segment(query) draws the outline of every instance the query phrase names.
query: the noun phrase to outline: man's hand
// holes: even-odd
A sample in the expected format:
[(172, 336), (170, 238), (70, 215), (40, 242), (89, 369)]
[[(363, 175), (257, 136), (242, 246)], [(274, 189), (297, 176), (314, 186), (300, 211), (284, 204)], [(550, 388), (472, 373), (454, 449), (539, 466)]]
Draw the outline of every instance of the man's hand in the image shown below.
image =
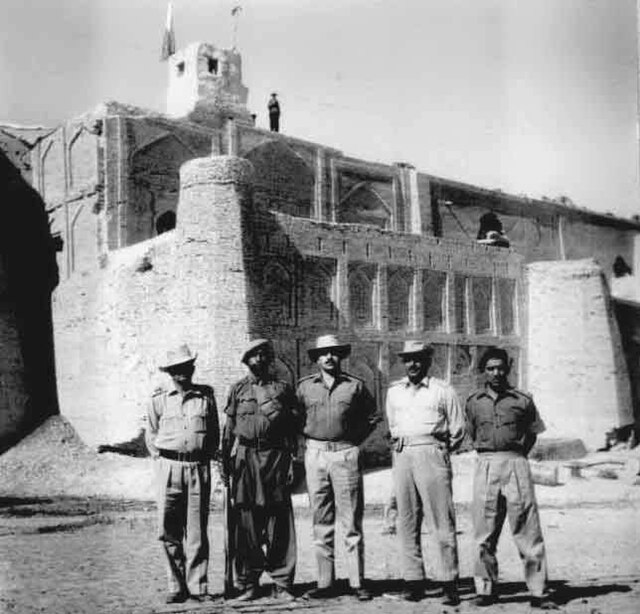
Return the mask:
[(286, 485), (288, 486), (292, 486), (295, 481), (294, 460), (292, 456), (289, 461), (289, 464), (287, 472), (286, 481)]

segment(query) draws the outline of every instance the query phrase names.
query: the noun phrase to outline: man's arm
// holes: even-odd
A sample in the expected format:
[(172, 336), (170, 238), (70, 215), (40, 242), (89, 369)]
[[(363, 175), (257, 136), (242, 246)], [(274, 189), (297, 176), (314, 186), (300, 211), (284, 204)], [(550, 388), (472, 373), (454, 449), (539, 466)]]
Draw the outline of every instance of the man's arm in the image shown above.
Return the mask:
[(233, 386), (230, 391), (224, 412), (226, 416), (222, 434), (221, 459), (221, 468), (223, 480), (227, 483), (231, 472), (232, 464), (232, 456), (234, 451), (235, 437), (235, 424), (237, 404), (236, 399), (236, 386)]
[(211, 459), (216, 459), (218, 455), (218, 451), (220, 444), (220, 430), (218, 412), (213, 388), (210, 388), (208, 398), (207, 429), (209, 440), (209, 455)]
[(538, 411), (533, 399), (529, 399), (528, 408), (527, 406), (528, 412), (531, 417), (531, 421), (528, 429), (525, 435), (524, 446), (524, 454), (527, 456), (536, 443), (538, 435), (546, 430), (546, 427)]
[(358, 437), (358, 441), (354, 442), (358, 445), (364, 442), (375, 429), (382, 418), (377, 410), (376, 402), (371, 394), (364, 384), (361, 384), (357, 394), (357, 402), (359, 410), (363, 415), (364, 424)]
[(460, 447), (465, 437), (466, 428), (465, 427), (465, 416), (456, 392), (452, 387), (448, 387), (444, 396), (445, 408), (445, 413), (447, 418), (449, 433), (449, 451), (455, 451)]
[(148, 450), (153, 458), (158, 458), (159, 452), (155, 442), (156, 442), (159, 426), (160, 414), (159, 416), (157, 405), (160, 402), (159, 395), (154, 395), (147, 405), (144, 428), (145, 432), (145, 442)]

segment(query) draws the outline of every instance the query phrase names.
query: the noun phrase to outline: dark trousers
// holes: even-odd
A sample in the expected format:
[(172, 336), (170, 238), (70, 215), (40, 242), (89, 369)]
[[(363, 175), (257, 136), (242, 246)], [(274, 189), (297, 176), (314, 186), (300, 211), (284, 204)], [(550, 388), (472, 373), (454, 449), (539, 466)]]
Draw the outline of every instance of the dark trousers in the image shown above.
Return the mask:
[(279, 132), (279, 121), (280, 115), (278, 114), (269, 114), (270, 126), (270, 130), (275, 132)]
[(293, 584), (296, 562), (296, 537), (293, 510), (290, 502), (266, 506), (241, 507), (236, 510), (236, 521), (235, 542), (236, 546), (235, 567), (239, 588), (245, 589), (258, 582), (263, 571), (268, 572), (274, 583), (289, 590)]

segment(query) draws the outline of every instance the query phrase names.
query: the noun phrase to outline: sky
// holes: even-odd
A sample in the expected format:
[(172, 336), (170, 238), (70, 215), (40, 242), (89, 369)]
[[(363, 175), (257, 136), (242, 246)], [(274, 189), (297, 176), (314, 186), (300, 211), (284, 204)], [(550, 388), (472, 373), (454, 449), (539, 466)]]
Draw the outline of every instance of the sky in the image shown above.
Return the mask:
[[(281, 132), (333, 147), (353, 157), (386, 163), (408, 162), (424, 173), (531, 197), (569, 196), (578, 206), (626, 217), (640, 214), (636, 0), (244, 0), (238, 23), (237, 46), (243, 57), (243, 81), (249, 89), (248, 106), (262, 128), (268, 125), (266, 106), (270, 91), (278, 91), (282, 109)], [(1, 0), (0, 39), (0, 122), (54, 126), (109, 99), (161, 111), (165, 109), (167, 65), (159, 61), (167, 0)], [(177, 47), (196, 41), (232, 46), (234, 0), (173, 0)]]

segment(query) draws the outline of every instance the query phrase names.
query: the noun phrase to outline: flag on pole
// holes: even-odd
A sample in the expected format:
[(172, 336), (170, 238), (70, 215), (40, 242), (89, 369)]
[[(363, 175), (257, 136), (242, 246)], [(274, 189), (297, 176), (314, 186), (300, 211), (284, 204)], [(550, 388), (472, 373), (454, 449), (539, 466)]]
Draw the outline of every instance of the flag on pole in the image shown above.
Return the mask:
[(173, 27), (172, 2), (168, 2), (166, 26), (163, 38), (161, 56), (161, 61), (166, 61), (169, 57), (175, 53), (175, 37)]

